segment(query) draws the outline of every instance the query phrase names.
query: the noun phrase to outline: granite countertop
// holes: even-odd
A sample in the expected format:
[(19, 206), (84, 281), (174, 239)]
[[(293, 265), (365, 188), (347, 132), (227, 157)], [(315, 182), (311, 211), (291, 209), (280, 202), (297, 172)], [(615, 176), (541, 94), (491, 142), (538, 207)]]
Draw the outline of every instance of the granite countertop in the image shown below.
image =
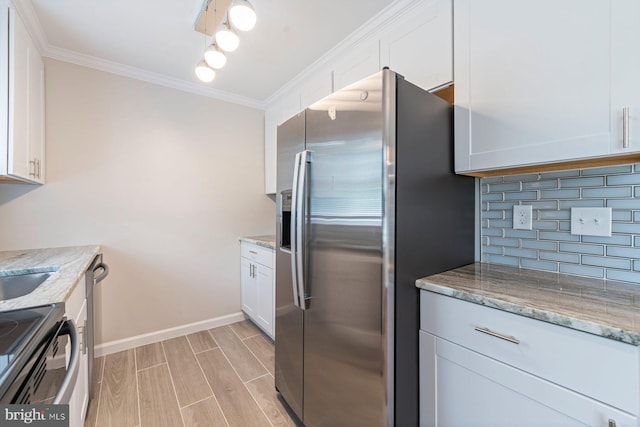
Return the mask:
[(469, 265), (416, 280), (416, 286), (425, 290), (536, 319), (582, 331), (634, 345), (640, 345), (640, 285), (606, 280), (586, 278), (569, 275), (490, 264), (475, 263)]
[(14, 299), (0, 301), (0, 312), (9, 310), (50, 304), (65, 301), (75, 289), (75, 285), (82, 276), (95, 256), (100, 250), (100, 246), (77, 246), (69, 247), (8, 251), (0, 251), (0, 276), (4, 276), (42, 272), (51, 272), (50, 277), (31, 293)]
[(275, 250), (275, 235), (262, 235), (258, 236), (245, 236), (240, 238), (240, 241), (243, 241), (267, 248)]

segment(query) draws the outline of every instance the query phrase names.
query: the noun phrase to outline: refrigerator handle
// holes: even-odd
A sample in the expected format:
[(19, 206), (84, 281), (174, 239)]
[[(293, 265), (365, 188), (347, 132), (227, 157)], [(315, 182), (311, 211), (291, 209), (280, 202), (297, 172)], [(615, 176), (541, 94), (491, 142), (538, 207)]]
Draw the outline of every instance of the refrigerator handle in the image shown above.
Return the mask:
[(294, 164), (294, 170), (292, 188), (291, 215), (290, 230), (291, 265), (291, 273), (293, 292), (293, 297), (295, 306), (300, 307), (300, 300), (298, 292), (298, 285), (297, 281), (298, 277), (298, 266), (297, 262), (298, 242), (298, 212), (299, 184), (300, 162), (302, 152), (296, 154)]
[(292, 270), (294, 293), (294, 298), (297, 306), (303, 310), (307, 310), (308, 306), (305, 289), (304, 253), (305, 245), (304, 246), (305, 238), (304, 232), (306, 203), (306, 184), (307, 168), (310, 161), (310, 151), (306, 150), (296, 155), (296, 159), (294, 173), (294, 184), (292, 194)]

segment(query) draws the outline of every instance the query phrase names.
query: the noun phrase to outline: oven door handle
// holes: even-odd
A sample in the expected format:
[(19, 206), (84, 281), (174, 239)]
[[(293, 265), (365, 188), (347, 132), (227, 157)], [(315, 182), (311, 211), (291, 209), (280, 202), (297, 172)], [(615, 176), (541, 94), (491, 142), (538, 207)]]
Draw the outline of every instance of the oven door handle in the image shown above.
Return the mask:
[(79, 370), (80, 348), (80, 341), (79, 343), (77, 328), (72, 320), (66, 320), (61, 331), (61, 335), (66, 335), (67, 333), (70, 337), (71, 345), (70, 362), (60, 387), (54, 399), (53, 404), (68, 404), (74, 389)]
[[(94, 278), (94, 283), (97, 284), (103, 280), (107, 277), (109, 273), (109, 269), (108, 265), (102, 262), (101, 262), (95, 266), (92, 273), (96, 274)], [(99, 274), (96, 273), (100, 270), (102, 270), (103, 271)]]

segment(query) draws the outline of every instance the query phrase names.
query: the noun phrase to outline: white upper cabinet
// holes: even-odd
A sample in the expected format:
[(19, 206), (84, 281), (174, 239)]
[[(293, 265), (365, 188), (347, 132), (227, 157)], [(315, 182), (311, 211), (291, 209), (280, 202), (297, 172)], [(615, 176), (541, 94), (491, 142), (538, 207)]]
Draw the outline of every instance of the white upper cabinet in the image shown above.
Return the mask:
[(428, 90), (453, 82), (452, 20), (452, 0), (433, 0), (421, 2), (415, 9), (404, 15), (383, 35), (380, 42), (381, 66), (387, 66), (392, 70), (404, 76), (406, 80)]
[(1, 138), (0, 147), (0, 173), (5, 179), (37, 183), (44, 183), (45, 134), (44, 91), (44, 63), (22, 20), (13, 8), (5, 2), (2, 5), (1, 17), (2, 31), (0, 55), (7, 60), (0, 60), (0, 82), (3, 88), (0, 92), (0, 102), (3, 106), (0, 110), (0, 129), (5, 137)]
[[(533, 2), (514, 2), (510, 0), (487, 0), (480, 2), (456, 0), (454, 6), (455, 119), (456, 172), (469, 172), (541, 164), (632, 153), (640, 150), (640, 123), (635, 112), (640, 105), (640, 57), (635, 53), (640, 36), (640, 3), (636, 0), (544, 0)], [(622, 148), (623, 107), (631, 107), (629, 148)]]
[(376, 39), (353, 47), (350, 54), (345, 55), (335, 66), (333, 72), (333, 76), (334, 90), (338, 90), (347, 86), (375, 73), (381, 69), (380, 62), (380, 50), (379, 41)]
[(300, 95), (300, 109), (284, 119), (285, 121), (303, 109), (329, 95), (333, 92), (333, 83), (332, 74), (328, 72), (322, 73), (307, 81), (306, 81), (301, 90)]
[[(638, 42), (640, 42), (640, 2), (636, 0), (611, 0), (611, 9), (612, 30), (611, 50), (612, 64), (611, 75), (612, 87), (611, 110), (611, 127), (613, 135), (611, 142), (611, 153), (617, 155), (640, 151), (640, 55), (638, 55)], [(629, 108), (628, 135), (628, 147), (623, 146), (623, 114), (624, 108)]]
[(353, 37), (344, 43), (347, 47), (339, 46), (340, 52), (324, 62), (300, 84), (293, 87), (268, 108), (265, 114), (265, 193), (274, 195), (276, 187), (277, 126), (300, 111), (333, 92), (354, 83), (379, 71), (382, 67), (387, 67), (405, 77), (406, 80), (428, 90), (434, 89), (451, 83), (453, 79), (452, 50), (452, 0), (421, 0), (412, 2), (406, 7), (396, 6), (395, 11), (390, 12), (384, 17), (379, 17), (379, 26), (369, 23), (370, 27), (361, 37)]

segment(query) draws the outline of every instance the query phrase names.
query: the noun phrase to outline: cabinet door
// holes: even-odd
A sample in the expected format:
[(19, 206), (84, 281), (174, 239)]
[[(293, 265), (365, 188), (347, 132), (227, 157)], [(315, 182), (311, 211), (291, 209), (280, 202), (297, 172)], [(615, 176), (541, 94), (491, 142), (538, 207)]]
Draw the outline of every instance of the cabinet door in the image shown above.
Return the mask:
[(30, 109), (30, 72), (29, 67), (33, 55), (31, 51), (33, 48), (29, 34), (23, 22), (14, 10), (10, 8), (9, 13), (9, 115), (8, 142), (8, 173), (20, 178), (31, 179), (35, 178), (35, 159), (31, 156), (29, 143), (30, 123), (29, 117)]
[[(420, 335), (421, 353), (421, 369), (433, 373), (421, 376), (421, 381), (430, 376), (432, 382), (431, 386), (430, 403), (421, 402), (421, 426), (458, 426), (493, 427), (518, 425), (522, 427), (557, 426), (569, 427), (574, 426), (607, 426), (608, 420), (614, 420), (617, 426), (637, 427), (637, 419), (628, 414), (529, 374), (421, 331)], [(429, 384), (421, 384), (421, 391), (429, 388)]]
[(300, 93), (300, 99), (301, 107), (305, 108), (309, 106), (332, 93), (333, 89), (333, 82), (331, 73), (327, 72), (328, 73), (322, 73), (305, 83)]
[[(87, 309), (84, 276), (76, 284), (74, 290), (65, 302), (65, 316), (69, 319), (73, 320), (78, 331), (81, 346), (79, 365), (79, 369), (75, 387), (71, 397), (69, 405), (70, 427), (82, 427), (88, 404), (89, 379), (88, 378), (88, 355), (85, 349), (86, 338), (85, 335), (85, 330), (87, 315)], [(70, 343), (68, 343), (66, 349), (67, 359), (70, 354)]]
[(258, 294), (257, 299), (258, 307), (256, 315), (256, 320), (263, 329), (269, 336), (274, 337), (274, 320), (273, 279), (273, 270), (265, 266), (256, 264), (257, 288)]
[(28, 126), (29, 158), (35, 162), (32, 180), (40, 183), (44, 183), (45, 152), (45, 90), (44, 63), (37, 49), (33, 46), (29, 49), (28, 72), (29, 86), (28, 90), (29, 94)]
[(242, 310), (248, 315), (254, 319), (256, 315), (258, 298), (257, 283), (254, 272), (255, 266), (252, 262), (245, 258), (241, 258), (241, 298)]
[(413, 9), (408, 11), (398, 22), (394, 23), (393, 29), (381, 39), (381, 66), (388, 66), (392, 70), (404, 76), (408, 81), (428, 90), (447, 84), (453, 80), (452, 11), (452, 0), (434, 0), (421, 2)]
[[(9, 80), (9, 63), (5, 60), (0, 60), (0, 96), (0, 174), (8, 174), (8, 161), (7, 157), (8, 149), (7, 141), (8, 129), (8, 115), (9, 97), (8, 84), (6, 84)], [(0, 58), (9, 58), (9, 20), (10, 8), (4, 3), (0, 9)]]
[(345, 58), (334, 67), (333, 76), (334, 90), (338, 90), (369, 76), (376, 73), (381, 69), (380, 64), (380, 48), (378, 39), (353, 47), (345, 56)]
[(88, 355), (85, 349), (86, 337), (85, 338), (86, 330), (85, 331), (87, 315), (85, 300), (78, 315), (74, 320), (75, 324), (78, 329), (81, 342), (81, 348), (79, 364), (79, 370), (75, 387), (70, 400), (69, 405), (70, 427), (81, 427), (83, 426), (89, 399), (88, 359)]
[(480, 2), (469, 0), (456, 0), (454, 4), (455, 123), (456, 171), (482, 170), (570, 160), (608, 155), (612, 136), (610, 110), (612, 91), (612, 33), (611, 10), (617, 0), (544, 0), (532, 2), (514, 2), (510, 0), (488, 0)]
[[(636, 0), (616, 0), (611, 3), (612, 29), (612, 39), (611, 43), (612, 51), (612, 72), (611, 126), (613, 137), (611, 141), (611, 153), (620, 155), (640, 151), (640, 77), (640, 57), (637, 53), (637, 43), (640, 39), (640, 3)], [(624, 147), (623, 143), (622, 108), (630, 108), (629, 123), (629, 140), (628, 147)]]
[(43, 183), (44, 151), (44, 63), (23, 22), (14, 10), (9, 9), (9, 65), (8, 76), (9, 80), (8, 121), (8, 174), (35, 182)]

